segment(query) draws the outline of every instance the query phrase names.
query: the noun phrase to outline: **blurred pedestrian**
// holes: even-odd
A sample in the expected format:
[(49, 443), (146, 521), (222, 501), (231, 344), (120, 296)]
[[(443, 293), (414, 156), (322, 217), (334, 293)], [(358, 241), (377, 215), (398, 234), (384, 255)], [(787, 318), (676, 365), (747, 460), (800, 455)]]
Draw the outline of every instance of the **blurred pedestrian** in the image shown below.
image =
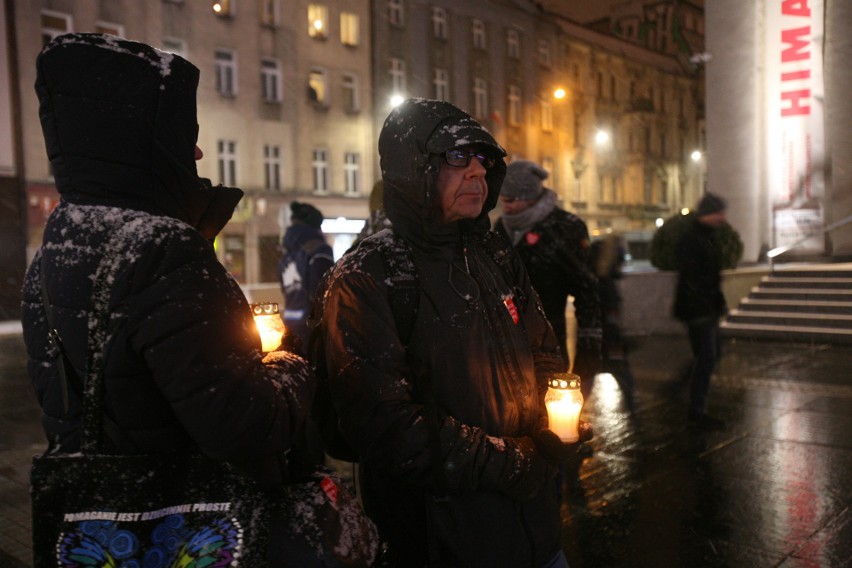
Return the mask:
[[(264, 358), (259, 336), (243, 293), (218, 260), (211, 241), (229, 219), (243, 191), (211, 184), (197, 176), (195, 162), (203, 156), (197, 140), (196, 96), (200, 70), (183, 58), (136, 42), (98, 34), (65, 34), (54, 39), (38, 56), (36, 84), (43, 135), (60, 199), (45, 225), (43, 241), (27, 271), (23, 292), (22, 319), (30, 379), (43, 414), (42, 421), (51, 456), (80, 453), (84, 410), (101, 402), (103, 427), (96, 446), (97, 454), (160, 454), (181, 457), (197, 453), (233, 463), (265, 485), (279, 488), (288, 475), (285, 453), (292, 447), (307, 415), (315, 386), (306, 363), (295, 355), (280, 351)], [(92, 360), (100, 363), (104, 395), (100, 402), (82, 384)], [(122, 473), (92, 467), (91, 483), (108, 485)], [(270, 540), (273, 556), (280, 556), (286, 547), (280, 534)], [(105, 285), (104, 294), (92, 293)]]
[(592, 243), (591, 250), (591, 262), (597, 277), (602, 316), (603, 337), (602, 342), (602, 372), (610, 373), (618, 382), (628, 410), (633, 413), (635, 409), (635, 381), (627, 360), (628, 346), (621, 329), (622, 299), (617, 283), (623, 276), (622, 269), (625, 257), (625, 250), (621, 240), (617, 235), (608, 235)]
[[(364, 504), (389, 542), (399, 566), (489, 566), (566, 567), (554, 480), (556, 465), (577, 451), (577, 444), (564, 444), (549, 430), (543, 401), (549, 375), (566, 371), (554, 333), (547, 322), (523, 266), (499, 236), (490, 232), (488, 213), (496, 204), (505, 172), (504, 151), (487, 130), (466, 113), (446, 102), (410, 98), (394, 109), (384, 123), (379, 140), (385, 209), (393, 227), (367, 238), (331, 270), (321, 324), (330, 387), (342, 432), (360, 455)], [(391, 272), (403, 272), (407, 278), (391, 278)]]
[(702, 197), (688, 222), (688, 226), (678, 242), (677, 251), (678, 278), (674, 306), (674, 316), (686, 325), (693, 356), (693, 360), (688, 373), (689, 395), (688, 419), (690, 423), (702, 428), (713, 429), (724, 428), (724, 422), (707, 414), (706, 409), (711, 377), (720, 354), (719, 335), (719, 321), (727, 312), (727, 306), (721, 287), (722, 258), (716, 231), (726, 221), (726, 202), (721, 198), (708, 192)]
[(569, 360), (565, 312), (569, 294), (574, 297), (575, 314), (578, 325), (573, 371), (581, 377), (584, 397), (589, 398), (595, 375), (600, 370), (602, 329), (600, 305), (596, 278), (590, 267), (590, 240), (586, 224), (581, 218), (558, 207), (556, 193), (542, 184), (549, 174), (539, 165), (527, 160), (516, 160), (509, 164), (500, 195), (503, 213), (495, 225), (495, 229), (507, 237), (521, 258), (529, 274), (530, 280), (540, 299), (546, 316), (556, 334), (565, 361)]
[[(307, 319), (312, 307), (317, 288), (323, 275), (334, 264), (333, 251), (326, 241), (321, 228), (323, 215), (317, 208), (309, 204), (293, 201), (290, 205), (290, 226), (286, 229), (283, 241), (284, 253), (279, 263), (279, 281), (284, 299), (283, 319), (289, 339), (287, 345), (300, 354), (304, 354), (309, 334)], [(299, 340), (290, 343), (294, 336)]]
[(350, 249), (354, 249), (364, 239), (384, 229), (391, 227), (391, 223), (388, 218), (384, 210), (383, 201), (383, 180), (378, 180), (373, 186), (369, 199), (369, 216)]

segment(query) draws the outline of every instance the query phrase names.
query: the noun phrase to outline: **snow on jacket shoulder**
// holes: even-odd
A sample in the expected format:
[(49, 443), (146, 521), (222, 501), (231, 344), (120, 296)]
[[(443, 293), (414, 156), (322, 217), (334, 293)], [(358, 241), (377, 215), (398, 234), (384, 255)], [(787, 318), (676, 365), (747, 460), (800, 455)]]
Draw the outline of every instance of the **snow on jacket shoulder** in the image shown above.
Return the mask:
[[(294, 436), (308, 412), (314, 387), (304, 361), (286, 353), (264, 363), (245, 297), (218, 261), (211, 246), (195, 229), (176, 219), (125, 209), (60, 203), (47, 222), (44, 243), (26, 276), (22, 317), (32, 380), (44, 414), (44, 426), (53, 450), (75, 452), (79, 444), (79, 396), (66, 414), (63, 408), (58, 373), (47, 339), (47, 326), (40, 288), (42, 254), (45, 258), (46, 280), (56, 324), (74, 367), (81, 376), (91, 355), (86, 342), (97, 300), (92, 298), (93, 278), (108, 278), (111, 283), (108, 300), (109, 328), (102, 344), (107, 416), (117, 425), (123, 439), (110, 441), (113, 450), (129, 453), (200, 449), (214, 458), (250, 462), (276, 457), (290, 447)], [(104, 257), (107, 271), (95, 274)]]

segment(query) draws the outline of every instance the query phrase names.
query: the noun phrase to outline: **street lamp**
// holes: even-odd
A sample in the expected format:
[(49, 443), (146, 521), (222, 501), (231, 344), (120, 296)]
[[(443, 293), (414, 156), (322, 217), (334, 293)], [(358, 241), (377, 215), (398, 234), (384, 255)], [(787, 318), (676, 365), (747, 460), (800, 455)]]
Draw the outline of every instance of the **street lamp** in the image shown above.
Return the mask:
[(560, 100), (564, 99), (567, 95), (567, 90), (561, 87), (557, 87), (554, 91), (553, 95), (555, 99)]
[(695, 162), (697, 162), (701, 160), (702, 156), (702, 152), (698, 150), (694, 150), (691, 154), (691, 159)]
[(598, 129), (595, 135), (595, 142), (597, 146), (602, 146), (608, 143), (610, 139), (609, 135), (606, 131)]

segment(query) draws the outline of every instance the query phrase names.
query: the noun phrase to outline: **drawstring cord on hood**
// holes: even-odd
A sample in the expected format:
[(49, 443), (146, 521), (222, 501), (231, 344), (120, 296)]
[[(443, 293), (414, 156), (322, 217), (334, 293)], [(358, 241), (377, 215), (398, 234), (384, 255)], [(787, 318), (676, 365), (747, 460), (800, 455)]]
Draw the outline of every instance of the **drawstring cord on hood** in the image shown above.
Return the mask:
[(455, 285), (453, 281), (453, 272), (454, 264), (452, 260), (449, 263), (448, 283), (456, 295), (467, 301), (472, 310), (481, 296), (481, 290), (476, 280), (471, 273), (468, 258), (468, 239), (466, 234), (463, 238), (463, 250), (464, 268), (461, 272), (467, 275), (473, 285), (476, 295), (472, 297), (468, 294), (463, 294)]

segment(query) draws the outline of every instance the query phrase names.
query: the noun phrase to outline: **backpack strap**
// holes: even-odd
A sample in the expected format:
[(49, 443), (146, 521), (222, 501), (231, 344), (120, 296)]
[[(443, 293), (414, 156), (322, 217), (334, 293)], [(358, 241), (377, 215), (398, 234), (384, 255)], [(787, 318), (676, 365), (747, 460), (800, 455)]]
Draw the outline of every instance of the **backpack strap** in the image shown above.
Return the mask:
[(417, 283), (417, 270), (412, 258), (412, 252), (407, 244), (395, 235), (393, 239), (378, 247), (384, 266), (385, 276), (389, 284), (388, 288), (389, 302), (394, 318), (402, 345), (407, 349), (411, 338), (419, 309), (419, 287)]

